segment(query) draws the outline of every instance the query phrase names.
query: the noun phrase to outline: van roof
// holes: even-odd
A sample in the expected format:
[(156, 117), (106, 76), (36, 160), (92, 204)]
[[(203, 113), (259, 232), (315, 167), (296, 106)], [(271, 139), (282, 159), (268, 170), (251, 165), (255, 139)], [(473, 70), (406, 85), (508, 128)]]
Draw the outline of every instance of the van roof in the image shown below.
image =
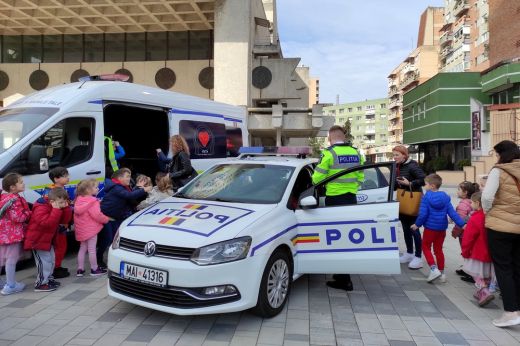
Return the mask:
[(138, 84), (116, 81), (88, 81), (84, 82), (78, 82), (52, 87), (29, 95), (11, 104), (8, 108), (29, 107), (45, 107), (74, 108), (80, 110), (82, 104), (86, 110), (89, 104), (101, 104), (105, 101), (114, 101), (157, 106), (177, 110), (203, 110), (209, 113), (232, 115), (241, 119), (245, 119), (246, 113), (244, 108), (184, 94)]

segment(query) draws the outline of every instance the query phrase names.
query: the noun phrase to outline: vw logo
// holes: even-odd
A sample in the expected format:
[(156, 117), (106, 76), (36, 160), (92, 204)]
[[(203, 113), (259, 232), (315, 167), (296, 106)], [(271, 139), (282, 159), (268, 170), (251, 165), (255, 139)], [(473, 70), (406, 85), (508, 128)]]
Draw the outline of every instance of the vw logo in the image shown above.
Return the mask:
[(144, 252), (145, 256), (150, 257), (154, 255), (156, 251), (156, 246), (155, 242), (151, 241), (147, 242), (144, 247)]

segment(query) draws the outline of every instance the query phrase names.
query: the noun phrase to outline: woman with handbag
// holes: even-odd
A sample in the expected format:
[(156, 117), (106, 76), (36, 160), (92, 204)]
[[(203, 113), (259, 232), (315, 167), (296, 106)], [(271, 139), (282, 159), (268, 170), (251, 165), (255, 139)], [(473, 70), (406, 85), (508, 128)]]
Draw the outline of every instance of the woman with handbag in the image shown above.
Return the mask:
[(161, 151), (157, 148), (158, 158), (160, 162), (168, 161), (170, 162), (166, 165), (166, 170), (169, 175), (172, 182), (173, 188), (175, 191), (190, 182), (195, 177), (198, 175), (195, 169), (192, 167), (190, 159), (190, 151), (186, 141), (181, 135), (175, 135), (171, 137), (171, 148), (173, 155), (171, 161), (169, 161)]
[(422, 256), (422, 248), (421, 235), (419, 231), (412, 231), (411, 226), (415, 223), (419, 210), (420, 203), (422, 196), (422, 188), (425, 184), (424, 180), (425, 174), (417, 162), (409, 158), (409, 153), (407, 148), (401, 144), (392, 149), (394, 159), (397, 165), (395, 187), (397, 191), (397, 198), (400, 203), (399, 210), (399, 219), (402, 225), (407, 251), (400, 258), (400, 263), (408, 263), (409, 269), (419, 269), (423, 267)]
[(499, 160), (489, 173), (487, 181), (482, 194), (482, 207), (485, 213), (485, 224), (489, 250), (493, 263), (498, 284), (502, 293), (504, 312), (501, 317), (492, 321), (496, 327), (506, 327), (520, 324), (520, 150), (517, 143), (505, 139), (493, 147)]

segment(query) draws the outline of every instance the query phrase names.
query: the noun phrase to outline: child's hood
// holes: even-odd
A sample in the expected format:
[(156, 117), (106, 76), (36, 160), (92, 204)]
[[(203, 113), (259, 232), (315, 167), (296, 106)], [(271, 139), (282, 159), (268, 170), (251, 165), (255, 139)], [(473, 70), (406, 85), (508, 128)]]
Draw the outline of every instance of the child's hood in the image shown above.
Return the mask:
[(78, 196), (75, 202), (74, 207), (74, 213), (78, 215), (80, 215), (87, 212), (92, 206), (94, 204), (98, 201), (97, 200), (94, 196)]
[(0, 195), (0, 208), (2, 208), (5, 204), (9, 203), (13, 203), (10, 201), (19, 197), (17, 194), (9, 193), (3, 193), (1, 194)]
[(444, 209), (447, 204), (447, 203), (451, 203), (451, 198), (446, 193), (442, 191), (438, 191), (434, 192), (432, 191), (428, 191), (427, 194), (428, 197), (428, 201), (431, 207), (435, 209), (440, 210)]

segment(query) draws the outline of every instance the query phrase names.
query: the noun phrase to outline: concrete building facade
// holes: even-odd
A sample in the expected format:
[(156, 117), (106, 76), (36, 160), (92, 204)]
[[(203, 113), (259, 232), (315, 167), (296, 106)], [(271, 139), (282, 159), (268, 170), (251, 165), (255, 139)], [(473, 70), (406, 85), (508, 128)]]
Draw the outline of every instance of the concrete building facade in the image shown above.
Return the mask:
[(441, 29), (440, 51), (439, 62), (441, 72), (481, 71), (489, 67), (489, 32), (488, 27), (489, 7), (488, 0), (445, 0), (445, 6), (444, 25)]
[(385, 146), (388, 142), (388, 98), (382, 98), (342, 104), (332, 106), (324, 107), (324, 114), (335, 117), (335, 124), (343, 126), (349, 120), (351, 124), (351, 132), (353, 145), (362, 150), (369, 161), (374, 162), (382, 162), (388, 160), (387, 151), (376, 152), (372, 152), (371, 149)]
[[(162, 88), (231, 104), (264, 109), (261, 113), (250, 112), (252, 118), (250, 132), (259, 141), (280, 142), (288, 136), (306, 137), (310, 134), (317, 134), (323, 124), (319, 108), (312, 112), (309, 108), (309, 84), (302, 80), (296, 71), (300, 58), (284, 58), (279, 38), (276, 11), (276, 0), (180, 0), (176, 1), (162, 0), (127, 2), (105, 0), (60, 2), (54, 1), (25, 0), (20, 2), (1, 2), (0, 15), (4, 18), (0, 22), (0, 99), (5, 99), (14, 94), (26, 94), (52, 86), (75, 81), (81, 76), (117, 73), (127, 74), (133, 82)], [(273, 105), (283, 108), (281, 116), (273, 115)], [(299, 109), (296, 117), (288, 109)], [(291, 127), (286, 131), (284, 126), (287, 122)], [(286, 116), (293, 119), (284, 122)]]
[(516, 1), (502, 0), (489, 0), (489, 30), (491, 34), (489, 40), (489, 55), (490, 65), (493, 66), (504, 60), (514, 59), (520, 57), (520, 2)]

